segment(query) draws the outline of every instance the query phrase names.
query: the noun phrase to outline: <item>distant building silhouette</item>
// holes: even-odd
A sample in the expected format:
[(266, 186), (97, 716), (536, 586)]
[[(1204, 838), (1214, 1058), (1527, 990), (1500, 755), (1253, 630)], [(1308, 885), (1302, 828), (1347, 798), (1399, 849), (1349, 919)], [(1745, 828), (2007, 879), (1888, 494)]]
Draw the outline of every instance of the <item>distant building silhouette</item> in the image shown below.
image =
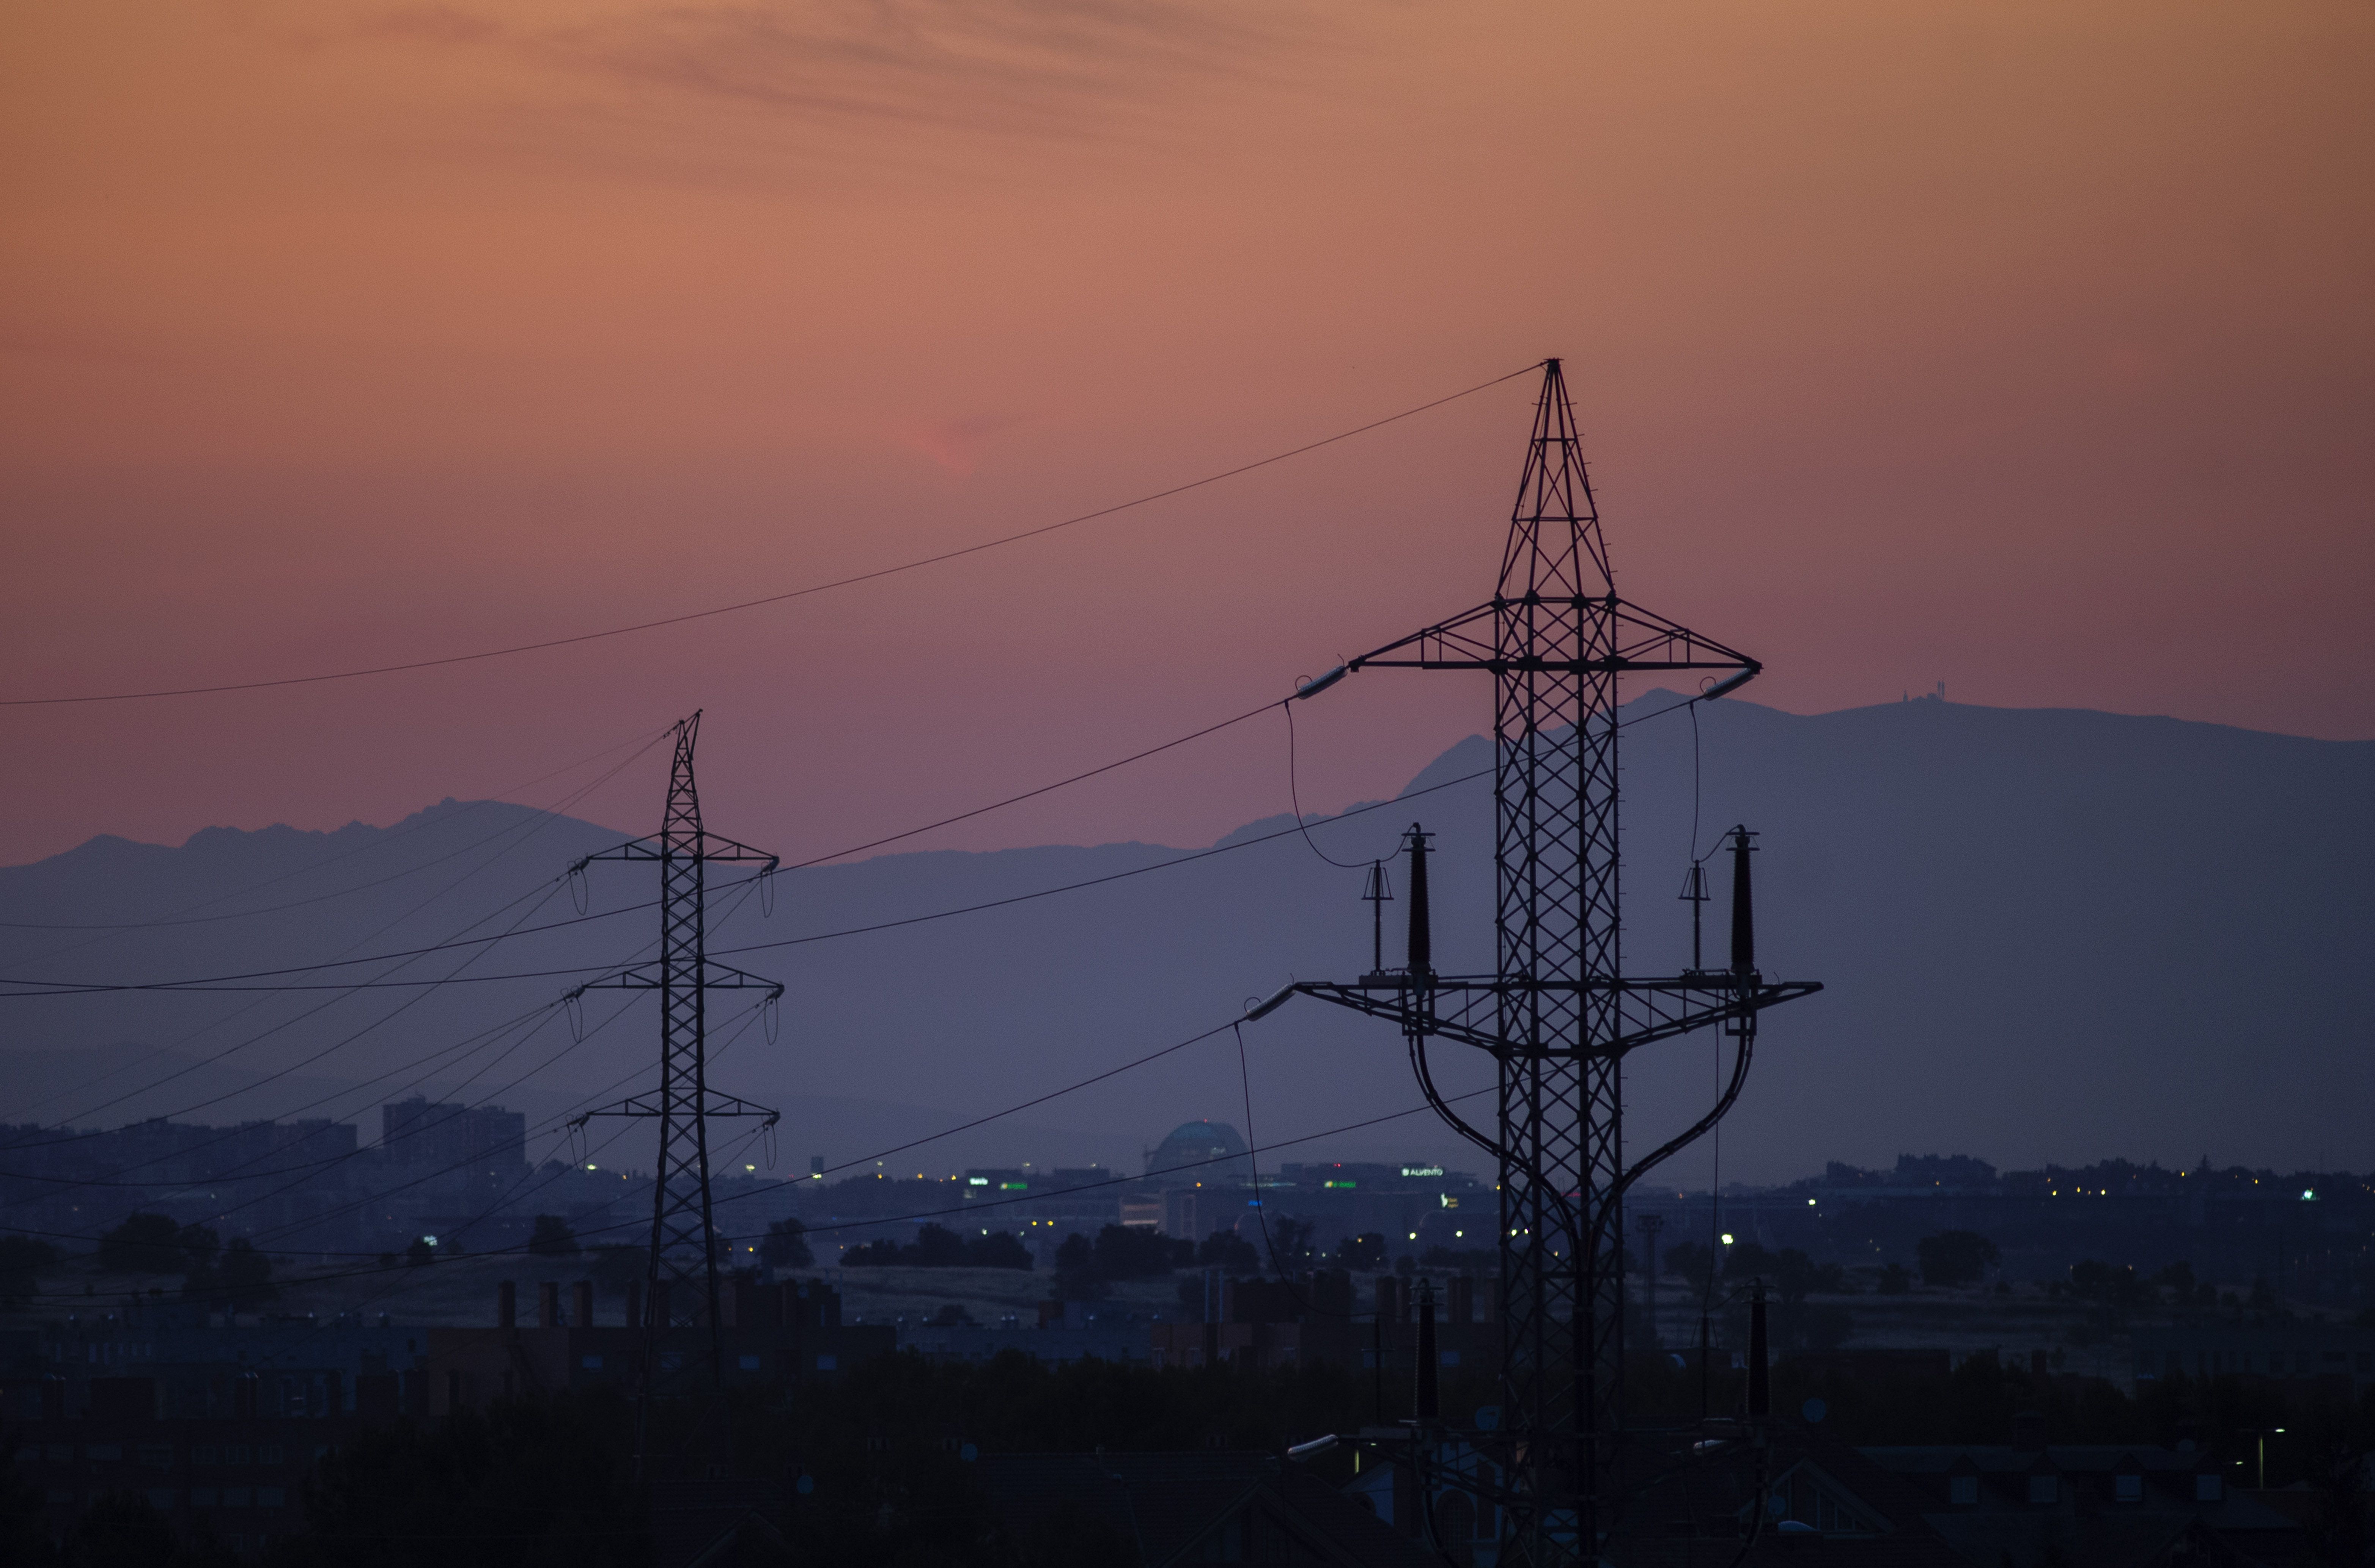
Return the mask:
[(383, 1105), (382, 1148), (392, 1163), (452, 1178), (513, 1180), (526, 1173), (526, 1115), (496, 1106), (472, 1107), (458, 1103), (434, 1102), (418, 1098)]
[[(1200, 1120), (1179, 1125), (1146, 1154), (1146, 1173), (1151, 1176), (1176, 1170), (1189, 1180), (1251, 1180), (1250, 1161), (1240, 1163), (1228, 1157), (1247, 1155), (1247, 1147), (1238, 1130), (1227, 1124)], [(1227, 1162), (1204, 1167), (1203, 1162), (1216, 1161)]]

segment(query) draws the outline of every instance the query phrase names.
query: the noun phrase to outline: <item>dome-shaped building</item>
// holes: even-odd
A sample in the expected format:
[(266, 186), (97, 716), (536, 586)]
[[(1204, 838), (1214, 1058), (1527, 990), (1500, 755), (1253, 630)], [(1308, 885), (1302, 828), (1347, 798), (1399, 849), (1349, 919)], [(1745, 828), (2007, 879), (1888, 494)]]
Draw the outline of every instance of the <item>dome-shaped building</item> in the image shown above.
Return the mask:
[[(1181, 1183), (1249, 1180), (1248, 1163), (1228, 1159), (1247, 1154), (1247, 1145), (1236, 1128), (1227, 1124), (1199, 1120), (1179, 1125), (1147, 1153), (1145, 1170), (1149, 1176), (1169, 1172)], [(1221, 1164), (1205, 1163), (1216, 1161), (1229, 1161)]]

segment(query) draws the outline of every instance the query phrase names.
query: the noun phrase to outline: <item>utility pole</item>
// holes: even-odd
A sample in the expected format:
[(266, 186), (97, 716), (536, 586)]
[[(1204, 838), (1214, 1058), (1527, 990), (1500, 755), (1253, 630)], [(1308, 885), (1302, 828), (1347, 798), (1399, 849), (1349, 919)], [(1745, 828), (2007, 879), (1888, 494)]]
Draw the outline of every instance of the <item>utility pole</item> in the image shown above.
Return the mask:
[[(1626, 977), (1621, 965), (1618, 835), (1619, 674), (1703, 671), (1720, 678), (1701, 697), (1720, 697), (1760, 672), (1757, 661), (1618, 597), (1559, 360), (1548, 360), (1494, 596), (1485, 604), (1363, 655), (1306, 687), (1299, 699), (1367, 666), (1475, 671), (1493, 677), (1496, 973), (1460, 978), (1434, 973), (1423, 898), (1424, 838), (1412, 830), (1410, 961), (1404, 972), (1352, 984), (1299, 983), (1248, 1014), (1259, 1018), (1296, 990), (1400, 1024), (1421, 1088), (1442, 1118), (1494, 1158), (1499, 1173), (1503, 1422), (1494, 1435), (1508, 1480), (1504, 1565), (1595, 1562), (1622, 1488), (1623, 1195), (1633, 1181), (1713, 1126), (1739, 1094), (1761, 1009), (1821, 989), (1812, 982), (1766, 982), (1738, 938), (1753, 930), (1745, 875), (1736, 878), (1732, 968), (1658, 978)], [(1621, 1066), (1628, 1052), (1719, 1023), (1737, 1044), (1729, 1086), (1700, 1121), (1628, 1166), (1622, 1142)], [(1490, 1132), (1467, 1122), (1434, 1088), (1429, 1046), (1446, 1040), (1486, 1052), (1496, 1062), (1497, 1112)]]
[[(780, 1113), (713, 1091), (706, 1082), (706, 996), (713, 989), (765, 989), (769, 1008), (781, 998), (783, 984), (710, 961), (706, 953), (706, 867), (713, 862), (760, 862), (762, 878), (773, 876), (779, 857), (704, 831), (692, 766), (701, 713), (678, 724), (672, 771), (661, 831), (585, 857), (569, 869), (573, 877), (596, 861), (656, 862), (660, 878), (660, 954), (656, 962), (633, 966), (579, 987), (656, 990), (660, 1001), (660, 1070), (657, 1090), (576, 1117), (574, 1127), (596, 1116), (647, 1117), (659, 1123), (653, 1216), (643, 1302), (638, 1407), (635, 1465), (643, 1471), (650, 1401), (663, 1375), (686, 1371), (681, 1352), (665, 1347), (691, 1330), (703, 1333), (709, 1394), (723, 1388), (723, 1326), (711, 1192), (709, 1124), (723, 1118), (760, 1118), (773, 1128)], [(691, 1392), (687, 1379), (668, 1376), (669, 1391)]]
[(1643, 1238), (1645, 1252), (1645, 1312), (1651, 1334), (1656, 1335), (1656, 1299), (1658, 1239), (1665, 1225), (1665, 1215), (1658, 1212), (1645, 1212), (1637, 1216), (1635, 1222)]

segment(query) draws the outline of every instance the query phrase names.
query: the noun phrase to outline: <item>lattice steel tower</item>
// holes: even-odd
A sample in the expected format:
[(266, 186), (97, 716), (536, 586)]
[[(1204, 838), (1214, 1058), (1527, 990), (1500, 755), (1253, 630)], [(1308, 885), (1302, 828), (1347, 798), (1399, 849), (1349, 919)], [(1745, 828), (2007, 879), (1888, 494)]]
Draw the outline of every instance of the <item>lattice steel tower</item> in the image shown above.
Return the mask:
[(660, 1070), (657, 1090), (576, 1118), (575, 1126), (597, 1115), (649, 1118), (658, 1121), (653, 1220), (644, 1295), (642, 1388), (647, 1397), (654, 1385), (660, 1342), (674, 1329), (703, 1329), (711, 1387), (722, 1384), (722, 1320), (710, 1180), (709, 1123), (722, 1118), (762, 1117), (772, 1127), (780, 1114), (711, 1090), (706, 1079), (706, 996), (711, 990), (764, 988), (770, 1006), (782, 995), (783, 984), (713, 962), (706, 957), (706, 867), (713, 862), (762, 862), (761, 878), (772, 876), (779, 857), (704, 831), (692, 767), (701, 715), (698, 712), (677, 725), (671, 777), (661, 831), (583, 858), (571, 867), (572, 877), (597, 861), (657, 862), (660, 877), (660, 951), (656, 961), (628, 968), (582, 987), (656, 990), (660, 1004)]
[[(1412, 961), (1401, 973), (1294, 989), (1401, 1023), (1421, 1084), (1441, 1116), (1494, 1156), (1500, 1177), (1504, 1421), (1494, 1438), (1507, 1475), (1506, 1563), (1592, 1562), (1622, 1477), (1623, 1192), (1651, 1166), (1709, 1128), (1737, 1095), (1758, 1010), (1820, 987), (1763, 981), (1752, 965), (1660, 978), (1626, 978), (1621, 962), (1617, 679), (1628, 672), (1728, 671), (1715, 695), (1754, 677), (1756, 661), (1620, 599), (1613, 580), (1559, 360), (1548, 360), (1495, 595), (1489, 603), (1347, 663), (1346, 672), (1377, 666), (1484, 671), (1495, 678), (1495, 974), (1437, 976), (1427, 962), (1414, 900)], [(1739, 1043), (1730, 1090), (1701, 1122), (1629, 1167), (1623, 1157), (1622, 1061), (1629, 1050), (1719, 1023)], [(1485, 1049), (1497, 1062), (1497, 1127), (1490, 1134), (1464, 1121), (1435, 1090), (1427, 1050), (1439, 1038)]]

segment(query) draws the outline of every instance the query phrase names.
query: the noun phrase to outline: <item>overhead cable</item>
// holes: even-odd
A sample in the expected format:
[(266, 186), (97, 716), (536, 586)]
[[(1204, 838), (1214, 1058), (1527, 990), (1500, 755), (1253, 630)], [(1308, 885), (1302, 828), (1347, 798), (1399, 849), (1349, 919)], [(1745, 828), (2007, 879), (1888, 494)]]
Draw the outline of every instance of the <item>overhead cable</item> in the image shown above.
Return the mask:
[(111, 702), (226, 693), (337, 681), (446, 666), (562, 647), (709, 619), (787, 601), (926, 568), (1034, 538), (1197, 489), (1313, 452), (1459, 400), (1539, 369), (1539, 362), (1457, 392), (1294, 448), (1105, 507), (975, 544), (767, 595), (599, 631), (471, 653), (333, 672), (196, 687), (65, 696), (0, 699), (0, 708)]

